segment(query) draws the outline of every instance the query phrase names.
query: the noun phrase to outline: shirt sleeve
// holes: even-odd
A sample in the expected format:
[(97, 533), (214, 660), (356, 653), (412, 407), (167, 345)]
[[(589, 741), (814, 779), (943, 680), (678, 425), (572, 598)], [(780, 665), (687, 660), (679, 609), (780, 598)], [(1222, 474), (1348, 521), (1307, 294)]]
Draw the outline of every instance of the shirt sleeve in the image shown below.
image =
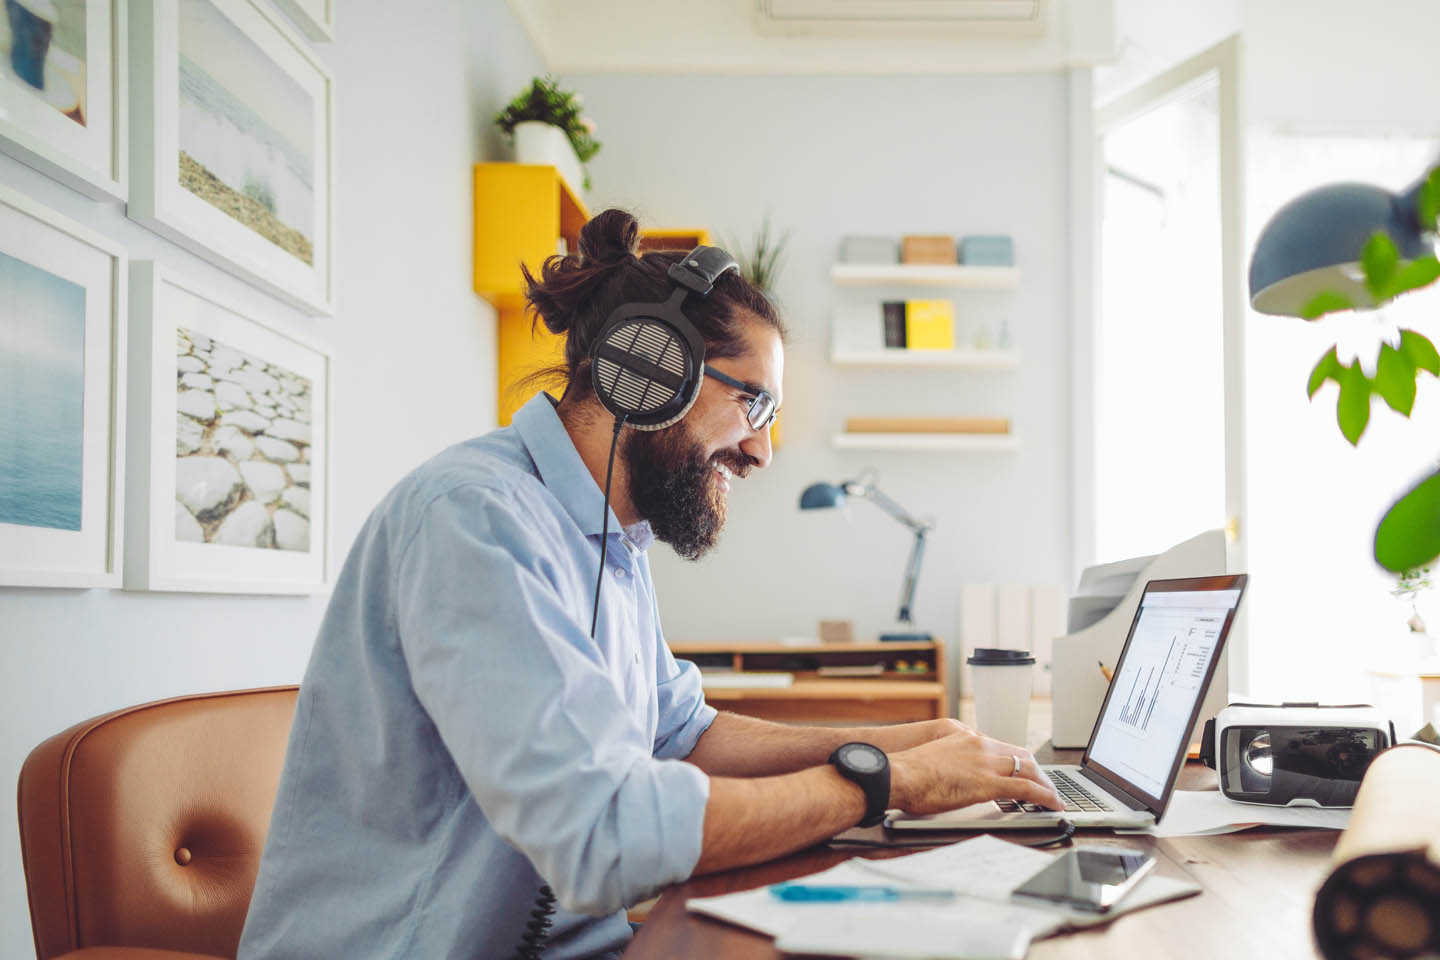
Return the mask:
[(601, 668), (600, 653), (564, 601), (552, 544), (508, 494), (468, 484), (431, 500), (397, 561), (397, 630), (415, 691), (488, 821), (503, 838), (529, 857), (568, 910), (596, 914), (612, 912), (690, 875), (698, 859), (709, 780), (691, 764), (652, 756), (652, 744)]
[[(658, 697), (658, 719), (653, 748), (654, 756), (670, 759), (686, 758), (693, 750), (699, 739), (716, 717), (717, 711), (705, 702), (698, 668), (691, 661), (676, 661), (660, 630), (661, 617), (652, 581), (649, 591), (653, 608), (653, 621), (656, 625), (656, 670)], [(648, 582), (648, 561), (646, 570)]]

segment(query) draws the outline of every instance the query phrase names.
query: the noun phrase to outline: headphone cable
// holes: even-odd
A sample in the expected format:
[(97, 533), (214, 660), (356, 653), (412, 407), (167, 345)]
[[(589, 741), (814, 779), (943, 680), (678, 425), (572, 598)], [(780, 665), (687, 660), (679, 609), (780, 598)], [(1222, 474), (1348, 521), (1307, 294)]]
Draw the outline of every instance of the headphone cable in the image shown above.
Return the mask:
[(608, 542), (609, 501), (614, 461), (620, 433), (627, 417), (624, 413), (616, 417), (608, 461), (605, 484), (602, 523), (602, 537), (599, 569), (597, 577), (590, 635), (594, 640), (598, 619), (598, 611), (606, 559)]

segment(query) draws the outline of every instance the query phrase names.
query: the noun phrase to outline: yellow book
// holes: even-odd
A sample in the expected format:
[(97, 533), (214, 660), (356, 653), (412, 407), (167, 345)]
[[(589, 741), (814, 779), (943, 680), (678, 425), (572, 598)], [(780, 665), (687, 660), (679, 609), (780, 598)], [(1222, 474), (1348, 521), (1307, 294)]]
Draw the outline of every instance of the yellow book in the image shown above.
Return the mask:
[(954, 329), (953, 304), (947, 300), (914, 300), (905, 302), (906, 349), (935, 350), (954, 350)]

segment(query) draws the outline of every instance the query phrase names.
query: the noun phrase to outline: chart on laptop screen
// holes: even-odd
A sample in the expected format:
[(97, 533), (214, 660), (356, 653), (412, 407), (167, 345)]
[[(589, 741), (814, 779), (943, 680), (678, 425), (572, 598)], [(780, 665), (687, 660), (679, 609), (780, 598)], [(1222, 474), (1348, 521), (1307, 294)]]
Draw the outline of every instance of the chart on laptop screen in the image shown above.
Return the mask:
[(1092, 759), (1119, 774), (1154, 797), (1162, 792), (1183, 738), (1187, 735), (1194, 704), (1204, 695), (1205, 679), (1228, 615), (1238, 599), (1238, 591), (1209, 591), (1147, 593), (1127, 651), (1113, 680), (1110, 697), (1090, 754)]

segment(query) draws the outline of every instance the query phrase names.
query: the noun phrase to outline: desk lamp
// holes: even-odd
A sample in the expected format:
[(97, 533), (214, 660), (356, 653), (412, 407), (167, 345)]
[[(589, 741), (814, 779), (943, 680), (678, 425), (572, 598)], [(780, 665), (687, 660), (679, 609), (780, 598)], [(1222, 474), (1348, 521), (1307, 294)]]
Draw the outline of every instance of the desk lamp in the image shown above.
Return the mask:
[(1418, 213), (1418, 200), (1426, 179), (1422, 179), (1399, 195), (1376, 186), (1356, 183), (1331, 184), (1308, 191), (1283, 206), (1261, 230), (1249, 267), (1249, 289), (1252, 306), (1260, 313), (1300, 317), (1316, 295), (1327, 290), (1341, 293), (1359, 308), (1373, 307), (1376, 301), (1366, 285), (1358, 257), (1375, 230), (1386, 232), (1395, 243), (1400, 259), (1413, 260), (1434, 252), (1431, 240), (1427, 238)]
[[(836, 484), (820, 482), (810, 485), (802, 493), (799, 506), (803, 510), (834, 508), (844, 505), (847, 496), (863, 498), (873, 503), (914, 533), (914, 541), (903, 579), (897, 621), (901, 624), (913, 628), (912, 609), (915, 591), (927, 533), (933, 528), (933, 523), (916, 519), (874, 485), (875, 473), (868, 471), (857, 478)], [(884, 642), (931, 642), (934, 638), (928, 633), (911, 630), (882, 633), (879, 639)]]

